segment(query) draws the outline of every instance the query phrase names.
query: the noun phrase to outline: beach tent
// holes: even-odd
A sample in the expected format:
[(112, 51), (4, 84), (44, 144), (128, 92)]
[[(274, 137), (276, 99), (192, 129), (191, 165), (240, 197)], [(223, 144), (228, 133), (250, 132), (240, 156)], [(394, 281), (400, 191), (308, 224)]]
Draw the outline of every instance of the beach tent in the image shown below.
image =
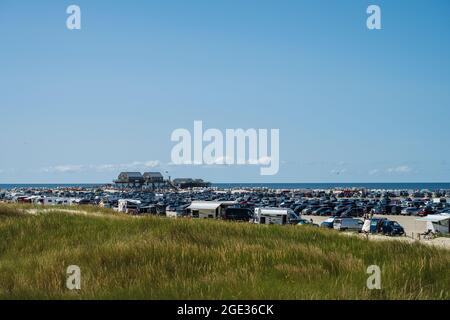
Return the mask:
[(449, 234), (450, 232), (450, 214), (438, 214), (434, 215), (429, 215), (425, 217), (417, 219), (417, 221), (423, 221), (427, 222), (427, 229), (436, 232), (444, 233), (445, 234)]

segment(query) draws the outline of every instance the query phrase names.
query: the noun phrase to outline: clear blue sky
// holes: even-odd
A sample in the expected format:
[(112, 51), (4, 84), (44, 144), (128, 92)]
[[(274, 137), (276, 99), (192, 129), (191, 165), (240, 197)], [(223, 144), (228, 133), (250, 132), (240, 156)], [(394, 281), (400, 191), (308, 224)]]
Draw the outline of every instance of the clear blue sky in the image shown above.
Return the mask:
[[(450, 0), (394, 1), (297, 1), (232, 0), (202, 1), (14, 1), (0, 0), (0, 183), (91, 182), (110, 182), (121, 169), (140, 170), (169, 170), (173, 177), (198, 177), (218, 182), (450, 182)], [(206, 128), (279, 128), (281, 165), (278, 176), (261, 177), (257, 166), (215, 167), (179, 167), (169, 165), (171, 148), (170, 133), (177, 128), (192, 129), (194, 120), (202, 120)], [(369, 4), (378, 4), (382, 10), (382, 31), (369, 31), (366, 27), (366, 9)], [(66, 7), (71, 4), (80, 5), (82, 13), (82, 31), (69, 31), (66, 27)]]

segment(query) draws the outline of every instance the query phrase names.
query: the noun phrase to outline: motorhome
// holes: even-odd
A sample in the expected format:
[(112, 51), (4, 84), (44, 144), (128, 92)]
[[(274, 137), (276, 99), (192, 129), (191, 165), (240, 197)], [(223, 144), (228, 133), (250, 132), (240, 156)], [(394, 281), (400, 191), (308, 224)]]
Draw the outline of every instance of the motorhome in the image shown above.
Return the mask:
[(187, 209), (192, 217), (197, 218), (219, 218), (224, 216), (225, 211), (228, 207), (236, 205), (236, 201), (195, 201), (190, 204)]
[(130, 199), (121, 199), (119, 200), (118, 201), (118, 209), (116, 209), (120, 212), (132, 214), (137, 214), (140, 212), (141, 202), (142, 201)]
[(62, 197), (44, 196), (32, 196), (27, 198), (27, 202), (36, 204), (40, 204), (48, 206), (49, 205), (71, 205), (74, 200), (73, 198)]
[(283, 208), (264, 207), (255, 208), (253, 222), (257, 224), (274, 224), (283, 225), (287, 224), (292, 223), (294, 224), (300, 220), (299, 216), (291, 209)]

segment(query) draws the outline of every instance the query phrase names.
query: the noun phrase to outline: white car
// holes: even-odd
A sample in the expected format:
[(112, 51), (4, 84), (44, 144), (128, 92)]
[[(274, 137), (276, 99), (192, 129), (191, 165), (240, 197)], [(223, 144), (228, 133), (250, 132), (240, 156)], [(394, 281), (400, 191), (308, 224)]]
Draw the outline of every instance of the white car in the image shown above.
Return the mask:
[(407, 208), (403, 208), (401, 211), (401, 215), (409, 215), (407, 216), (414, 215), (418, 215), (418, 214), (420, 210), (419, 208), (413, 207), (409, 207)]

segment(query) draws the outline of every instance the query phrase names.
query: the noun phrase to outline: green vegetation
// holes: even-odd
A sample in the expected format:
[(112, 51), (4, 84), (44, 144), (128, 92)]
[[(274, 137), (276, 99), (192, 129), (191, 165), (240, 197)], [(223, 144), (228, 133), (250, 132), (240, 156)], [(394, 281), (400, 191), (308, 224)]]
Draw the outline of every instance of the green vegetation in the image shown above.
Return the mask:
[[(24, 298), (29, 299), (110, 299), (114, 298), (135, 299), (346, 299), (449, 299), (450, 269), (450, 251), (417, 244), (409, 244), (398, 241), (367, 241), (359, 238), (340, 235), (333, 231), (303, 226), (264, 226), (208, 220), (173, 219), (153, 217), (132, 217), (103, 210), (81, 207), (67, 207), (68, 210), (80, 210), (80, 215), (60, 208), (29, 214), (32, 207), (0, 205), (0, 299)], [(77, 264), (81, 269), (81, 291), (66, 290), (66, 267)], [(368, 290), (366, 268), (372, 264), (379, 265), (382, 271), (382, 290)]]

